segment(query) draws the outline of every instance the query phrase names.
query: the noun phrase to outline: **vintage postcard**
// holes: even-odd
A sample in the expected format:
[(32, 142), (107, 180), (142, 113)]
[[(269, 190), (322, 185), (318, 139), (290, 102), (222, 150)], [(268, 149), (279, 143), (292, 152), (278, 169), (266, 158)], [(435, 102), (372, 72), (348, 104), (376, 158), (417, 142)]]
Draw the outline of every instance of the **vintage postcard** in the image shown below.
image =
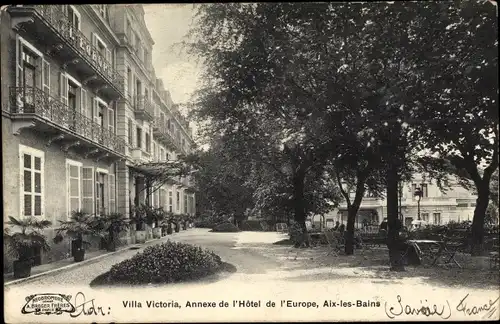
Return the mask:
[(6, 323), (322, 322), (461, 321), (500, 320), (498, 169), (499, 160), (498, 89), (498, 14), (496, 1), (464, 0), (460, 1), (382, 1), (378, 2), (127, 4), (0, 5), (0, 20), (4, 249), (4, 319)]

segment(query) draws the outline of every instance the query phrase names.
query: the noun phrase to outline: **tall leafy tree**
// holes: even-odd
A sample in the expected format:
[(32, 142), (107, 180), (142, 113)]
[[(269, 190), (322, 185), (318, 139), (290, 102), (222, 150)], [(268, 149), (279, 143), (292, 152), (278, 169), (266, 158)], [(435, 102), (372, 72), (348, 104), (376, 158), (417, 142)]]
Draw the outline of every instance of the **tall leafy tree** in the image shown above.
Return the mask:
[(491, 193), (490, 183), (498, 165), (499, 146), (498, 121), (498, 32), (496, 8), (488, 2), (480, 1), (456, 1), (451, 3), (421, 5), (420, 11), (424, 11), (427, 18), (414, 26), (421, 40), (421, 50), (415, 60), (415, 68), (422, 71), (418, 84), (419, 100), (415, 102), (418, 107), (414, 112), (416, 118), (427, 121), (418, 125), (422, 148), (437, 156), (433, 161), (439, 172), (445, 169), (457, 177), (464, 186), (477, 192), (477, 199), (472, 226), (472, 253), (480, 253), (483, 241), (484, 221)]

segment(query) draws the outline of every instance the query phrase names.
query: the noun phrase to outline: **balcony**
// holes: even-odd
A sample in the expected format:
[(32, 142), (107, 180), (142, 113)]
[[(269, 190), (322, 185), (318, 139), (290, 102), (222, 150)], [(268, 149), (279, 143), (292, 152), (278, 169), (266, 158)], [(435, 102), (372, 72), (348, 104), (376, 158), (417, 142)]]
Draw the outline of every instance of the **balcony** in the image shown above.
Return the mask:
[(172, 134), (171, 133), (164, 124), (160, 122), (162, 121), (158, 118), (154, 120), (152, 124), (153, 128), (153, 135), (157, 141), (158, 141), (165, 145), (167, 149), (172, 150), (176, 150), (177, 148), (175, 140)]
[(135, 117), (138, 119), (148, 121), (153, 121), (154, 119), (154, 107), (152, 103), (146, 97), (142, 96), (138, 96), (133, 99)]
[(135, 163), (140, 164), (145, 163), (149, 163), (153, 161), (151, 154), (147, 152), (140, 148), (136, 147), (131, 149), (131, 156)]
[(74, 147), (78, 151), (84, 154), (87, 159), (91, 155), (97, 159), (106, 158), (116, 158), (121, 159), (125, 158), (125, 141), (109, 131), (109, 130), (66, 105), (57, 98), (52, 97), (38, 88), (30, 87), (12, 87), (10, 90), (10, 112), (12, 113), (13, 127), (13, 133), (18, 136), (23, 128), (31, 128), (44, 133), (43, 137), (48, 139), (47, 146), (51, 145), (56, 140), (61, 142), (63, 150), (67, 152), (70, 147)]
[(112, 100), (123, 98), (124, 78), (114, 68), (112, 63), (107, 60), (105, 55), (79, 30), (73, 26), (64, 10), (62, 5), (25, 5), (21, 6), (9, 6), (8, 11), (11, 16), (11, 22), (12, 28), (17, 30), (22, 35), (27, 35), (31, 39), (35, 39), (48, 55), (63, 63), (63, 67), (73, 74), (80, 76), (91, 88), (98, 89), (100, 95)]

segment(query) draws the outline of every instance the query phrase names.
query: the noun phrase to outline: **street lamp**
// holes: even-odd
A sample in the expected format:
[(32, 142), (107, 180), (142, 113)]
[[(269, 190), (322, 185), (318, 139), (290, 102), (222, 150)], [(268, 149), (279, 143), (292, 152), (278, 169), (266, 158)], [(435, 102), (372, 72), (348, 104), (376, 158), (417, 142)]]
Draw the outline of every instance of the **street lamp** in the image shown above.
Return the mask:
[(417, 217), (420, 222), (420, 201), (422, 196), (422, 192), (420, 188), (419, 187), (415, 190), (414, 194), (417, 199)]

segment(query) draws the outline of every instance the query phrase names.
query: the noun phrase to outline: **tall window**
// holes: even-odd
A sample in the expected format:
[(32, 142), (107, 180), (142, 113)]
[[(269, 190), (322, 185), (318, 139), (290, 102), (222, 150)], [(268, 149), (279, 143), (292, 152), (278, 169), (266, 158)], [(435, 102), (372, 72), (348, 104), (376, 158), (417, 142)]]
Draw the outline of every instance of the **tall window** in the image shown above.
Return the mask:
[(108, 198), (108, 193), (106, 192), (107, 186), (105, 185), (106, 179), (106, 174), (100, 172), (96, 172), (95, 193), (95, 206), (96, 214), (99, 215), (103, 215), (107, 213), (108, 212), (106, 198)]
[(176, 196), (176, 210), (179, 211), (180, 211), (180, 193), (181, 192), (177, 191)]
[(428, 197), (428, 185), (426, 184), (421, 184), (422, 197)]
[(70, 216), (72, 211), (76, 211), (81, 209), (81, 174), (80, 172), (81, 168), (81, 163), (67, 159), (66, 161), (66, 165), (68, 201), (68, 216)]
[(80, 13), (76, 10), (74, 6), (68, 4), (67, 9), (68, 13), (68, 17), (70, 24), (70, 25), (74, 28), (70, 30), (70, 36), (75, 36), (75, 34), (73, 31), (73, 29), (77, 30), (81, 30), (81, 18)]
[(26, 146), (20, 145), (20, 163), (21, 171), (20, 188), (23, 188), (22, 193), (21, 215), (26, 216), (43, 216), (44, 172), (44, 152)]
[(173, 198), (172, 191), (168, 191), (168, 210), (169, 212), (173, 212)]
[(132, 119), (128, 118), (128, 142), (130, 146), (133, 142), (133, 124)]
[(136, 144), (138, 148), (141, 148), (142, 146), (142, 138), (141, 133), (142, 131), (140, 127), (137, 127), (136, 132), (137, 136), (137, 140)]
[(145, 133), (145, 146), (146, 152), (151, 153), (151, 148), (150, 137), (149, 133)]
[(426, 222), (429, 222), (429, 214), (427, 213), (422, 213), (422, 220)]
[(433, 223), (436, 225), (440, 225), (441, 223), (441, 214), (439, 213), (433, 213)]
[(185, 192), (184, 194), (184, 214), (187, 214), (188, 212), (188, 196)]

